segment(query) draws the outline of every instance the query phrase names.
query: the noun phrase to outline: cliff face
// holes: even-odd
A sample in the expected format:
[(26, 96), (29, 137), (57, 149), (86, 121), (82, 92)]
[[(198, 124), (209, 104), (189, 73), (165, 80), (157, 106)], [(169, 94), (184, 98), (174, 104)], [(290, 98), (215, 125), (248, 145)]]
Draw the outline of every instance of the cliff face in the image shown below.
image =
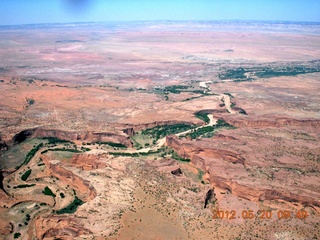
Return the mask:
[(282, 200), (290, 202), (295, 202), (300, 203), (305, 206), (311, 206), (320, 208), (320, 201), (312, 198), (308, 196), (304, 196), (296, 194), (283, 190), (284, 189), (275, 190), (267, 189), (269, 190), (265, 190), (262, 195), (259, 196), (259, 200)]
[(103, 141), (108, 142), (106, 141), (117, 142), (121, 143), (129, 147), (133, 147), (129, 137), (122, 135), (114, 133), (106, 132), (72, 132), (55, 129), (51, 129), (33, 128), (35, 129), (30, 129), (22, 131), (14, 136), (11, 142), (15, 143), (19, 143), (29, 138), (42, 138), (49, 137), (58, 138), (64, 140), (73, 141), (77, 141), (75, 140), (81, 141), (96, 142)]
[(46, 239), (50, 238), (67, 239), (71, 239), (75, 237), (79, 237), (81, 235), (87, 235), (92, 233), (91, 231), (83, 227), (80, 222), (73, 218), (63, 217), (61, 216), (57, 217), (53, 216), (45, 218), (39, 216), (34, 222), (34, 229), (30, 228), (28, 232), (29, 237), (36, 236), (37, 239)]
[(64, 168), (57, 164), (52, 164), (49, 157), (44, 155), (41, 155), (41, 159), (42, 159), (46, 166), (46, 168), (49, 174), (57, 178), (65, 184), (71, 186), (79, 193), (79, 197), (85, 201), (87, 201), (91, 200), (96, 197), (97, 193), (95, 189), (89, 183), (89, 181), (83, 179), (72, 172)]
[(176, 150), (181, 157), (187, 158), (191, 159), (191, 162), (197, 166), (204, 166), (205, 162), (202, 157), (210, 158), (219, 159), (223, 161), (230, 162), (234, 164), (239, 164), (244, 165), (245, 163), (245, 159), (238, 154), (235, 153), (230, 151), (218, 149), (204, 148), (196, 147), (191, 144), (181, 144), (177, 138), (173, 136), (167, 136), (166, 141), (167, 146), (171, 147)]
[(249, 120), (241, 119), (230, 119), (226, 120), (228, 123), (240, 128), (243, 127), (252, 127), (256, 128), (269, 127), (277, 127), (294, 126), (313, 127), (317, 128), (320, 127), (320, 120), (312, 119), (302, 119), (282, 118), (278, 118), (276, 119), (269, 120), (265, 119), (261, 119), (253, 120), (247, 119)]
[[(202, 148), (193, 145), (192, 142), (187, 143), (178, 139), (174, 136), (168, 136), (166, 142), (168, 146), (176, 150), (181, 157), (189, 158), (194, 165), (202, 169), (205, 173), (206, 179), (210, 182), (213, 187), (221, 189), (234, 195), (251, 201), (257, 202), (261, 200), (278, 201), (284, 201), (290, 203), (297, 203), (301, 206), (309, 206), (314, 207), (318, 212), (320, 209), (320, 201), (315, 198), (311, 197), (306, 193), (296, 194), (290, 192), (290, 190), (284, 190), (278, 187), (274, 188), (268, 185), (264, 185), (259, 182), (259, 178), (256, 183), (255, 180), (249, 178), (247, 171), (252, 167), (246, 165), (246, 160), (239, 154), (230, 151), (218, 149)], [(247, 182), (243, 182), (235, 176), (239, 175), (248, 177)], [(235, 169), (235, 171), (230, 171), (231, 167)]]
[(71, 164), (81, 168), (83, 170), (88, 171), (96, 169), (101, 169), (105, 168), (106, 164), (105, 162), (99, 160), (104, 157), (104, 155), (90, 154), (76, 154), (72, 157)]
[(133, 127), (129, 127), (131, 128), (127, 128), (122, 131), (129, 136), (131, 136), (135, 135), (135, 131), (134, 131)]

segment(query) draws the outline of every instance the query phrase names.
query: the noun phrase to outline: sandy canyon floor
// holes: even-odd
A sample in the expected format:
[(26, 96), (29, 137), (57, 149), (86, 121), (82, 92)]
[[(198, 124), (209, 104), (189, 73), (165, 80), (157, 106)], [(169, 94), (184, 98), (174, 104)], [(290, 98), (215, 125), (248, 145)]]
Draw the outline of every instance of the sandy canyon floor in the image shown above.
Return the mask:
[(217, 22), (199, 23), (150, 22), (146, 23), (78, 24), (36, 25), (0, 28), (0, 239), (320, 239), (320, 24), (241, 23)]

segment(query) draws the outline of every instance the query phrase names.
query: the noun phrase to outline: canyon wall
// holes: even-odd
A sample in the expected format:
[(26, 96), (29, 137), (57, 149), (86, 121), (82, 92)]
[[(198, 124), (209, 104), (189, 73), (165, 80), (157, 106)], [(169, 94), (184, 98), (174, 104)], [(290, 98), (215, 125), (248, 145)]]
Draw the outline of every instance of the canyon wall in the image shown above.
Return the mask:
[(20, 143), (29, 138), (47, 138), (51, 137), (71, 141), (76, 141), (97, 142), (116, 142), (124, 144), (128, 147), (132, 147), (132, 143), (129, 137), (127, 136), (114, 133), (106, 132), (95, 132), (91, 131), (85, 132), (76, 132), (66, 131), (55, 129), (32, 128), (34, 129), (29, 129), (22, 131), (18, 133), (10, 140), (5, 143), (6, 144), (11, 145), (15, 143)]
[[(306, 206), (313, 207), (316, 211), (320, 212), (320, 201), (315, 198), (309, 196), (305, 193), (298, 194), (292, 193), (288, 190), (284, 190), (278, 187), (274, 189), (269, 186), (265, 186), (258, 183), (250, 182), (244, 183), (227, 175), (224, 171), (216, 170), (216, 168), (221, 169), (221, 165), (228, 169), (230, 167), (229, 163), (236, 164), (240, 164), (245, 172), (245, 168), (251, 166), (246, 166), (246, 161), (241, 155), (230, 151), (218, 149), (196, 147), (191, 144), (180, 140), (174, 136), (167, 136), (166, 141), (167, 146), (173, 148), (181, 157), (190, 159), (192, 164), (202, 169), (206, 173), (207, 179), (213, 187), (222, 189), (223, 190), (241, 198), (256, 202), (263, 200), (276, 201), (283, 201), (291, 203), (298, 203), (301, 207)], [(241, 166), (236, 168), (241, 171)]]

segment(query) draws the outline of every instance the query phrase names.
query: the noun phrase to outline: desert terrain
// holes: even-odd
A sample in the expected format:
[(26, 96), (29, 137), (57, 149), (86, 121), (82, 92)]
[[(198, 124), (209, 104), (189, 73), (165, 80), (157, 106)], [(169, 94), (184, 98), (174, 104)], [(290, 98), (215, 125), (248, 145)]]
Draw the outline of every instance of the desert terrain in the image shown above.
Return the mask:
[(0, 239), (280, 239), (320, 239), (320, 38), (320, 24), (256, 22), (153, 22), (65, 24), (47, 24), (0, 27)]

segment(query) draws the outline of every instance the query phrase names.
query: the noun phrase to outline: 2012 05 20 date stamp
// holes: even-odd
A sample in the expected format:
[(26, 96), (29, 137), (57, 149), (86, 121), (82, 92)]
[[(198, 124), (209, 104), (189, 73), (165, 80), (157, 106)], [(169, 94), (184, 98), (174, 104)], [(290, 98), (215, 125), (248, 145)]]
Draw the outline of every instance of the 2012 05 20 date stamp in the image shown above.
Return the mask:
[(230, 210), (212, 210), (213, 215), (213, 219), (226, 219), (231, 220), (239, 218), (246, 219), (255, 219), (257, 218), (263, 220), (273, 219), (274, 217), (280, 220), (281, 219), (288, 219), (295, 218), (300, 219), (302, 220), (307, 218), (309, 213), (305, 210), (302, 209), (296, 212), (285, 210), (279, 210), (275, 211), (267, 210), (260, 210), (256, 212), (252, 210), (244, 210), (240, 211)]

